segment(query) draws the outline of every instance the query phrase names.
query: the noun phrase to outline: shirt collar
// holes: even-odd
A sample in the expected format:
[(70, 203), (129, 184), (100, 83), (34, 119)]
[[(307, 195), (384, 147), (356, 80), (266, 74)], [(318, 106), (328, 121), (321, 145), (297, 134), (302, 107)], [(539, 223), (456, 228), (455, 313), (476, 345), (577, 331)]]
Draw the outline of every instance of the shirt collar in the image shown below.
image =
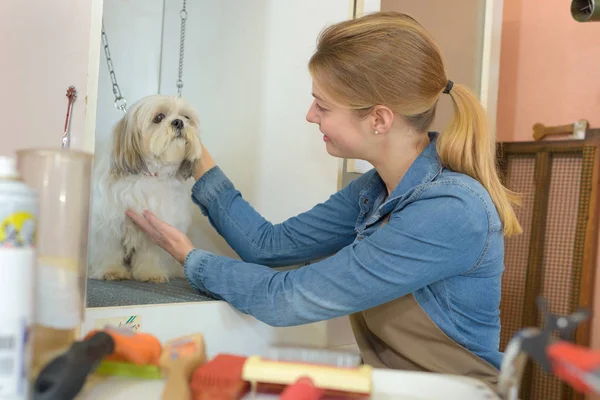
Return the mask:
[[(396, 187), (392, 192), (385, 203), (404, 195), (411, 189), (421, 184), (431, 182), (440, 172), (442, 168), (439, 159), (436, 148), (436, 143), (439, 132), (428, 132), (430, 142), (427, 146), (411, 165), (404, 176)], [(385, 189), (385, 185), (378, 173), (375, 173), (377, 183)]]

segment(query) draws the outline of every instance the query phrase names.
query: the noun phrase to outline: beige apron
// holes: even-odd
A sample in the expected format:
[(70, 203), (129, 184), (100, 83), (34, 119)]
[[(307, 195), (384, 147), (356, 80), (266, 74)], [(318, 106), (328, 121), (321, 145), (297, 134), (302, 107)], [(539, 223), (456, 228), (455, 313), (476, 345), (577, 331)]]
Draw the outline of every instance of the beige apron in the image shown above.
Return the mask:
[(376, 368), (385, 368), (442, 373), (466, 376), (481, 380), (496, 390), (499, 371), (492, 365), (452, 340), (434, 323), (417, 302), (413, 295), (410, 294), (382, 305), (350, 316), (351, 325), (364, 362)]
[[(412, 294), (400, 298), (370, 309), (350, 315), (351, 326), (364, 363), (374, 367), (429, 372), (466, 376), (481, 380), (492, 389), (496, 392), (499, 372), (493, 365), (471, 352), (447, 336), (431, 319), (421, 307)], [(379, 228), (383, 227), (389, 220), (389, 214), (383, 218)]]

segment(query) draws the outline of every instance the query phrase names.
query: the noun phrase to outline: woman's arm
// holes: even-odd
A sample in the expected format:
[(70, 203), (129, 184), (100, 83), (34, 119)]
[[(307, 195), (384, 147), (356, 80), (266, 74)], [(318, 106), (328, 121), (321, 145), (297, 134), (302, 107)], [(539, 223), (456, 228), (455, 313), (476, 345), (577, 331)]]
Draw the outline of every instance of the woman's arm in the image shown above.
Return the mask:
[[(197, 172), (198, 180), (192, 190), (192, 199), (200, 208), (203, 214), (208, 217), (211, 224), (244, 261), (269, 266), (279, 266), (297, 264), (329, 256), (352, 242), (355, 237), (355, 224), (360, 211), (358, 200), (358, 193), (361, 182), (354, 181), (345, 189), (334, 194), (325, 202), (317, 205), (308, 211), (279, 224), (272, 224), (266, 220), (249, 204), (215, 163), (206, 151), (203, 156), (203, 161)], [(369, 179), (365, 177), (358, 179)]]
[(243, 262), (193, 249), (187, 256), (184, 265), (186, 275), (191, 285), (199, 291), (230, 303), (236, 308), (270, 325), (289, 326), (329, 319), (368, 309), (400, 297), (441, 279), (465, 272), (476, 267), (489, 239), (489, 226), (487, 213), (480, 199), (468, 189), (458, 186), (453, 189), (459, 194), (451, 194), (437, 184), (422, 193), (420, 198), (401, 211), (393, 213), (388, 223), (369, 237), (344, 248), (334, 256), (314, 264), (290, 271), (276, 271), (261, 265)]
[(214, 160), (211, 155), (206, 148), (202, 144), (202, 154), (195, 171), (194, 176), (195, 180), (197, 181), (207, 172), (216, 165)]

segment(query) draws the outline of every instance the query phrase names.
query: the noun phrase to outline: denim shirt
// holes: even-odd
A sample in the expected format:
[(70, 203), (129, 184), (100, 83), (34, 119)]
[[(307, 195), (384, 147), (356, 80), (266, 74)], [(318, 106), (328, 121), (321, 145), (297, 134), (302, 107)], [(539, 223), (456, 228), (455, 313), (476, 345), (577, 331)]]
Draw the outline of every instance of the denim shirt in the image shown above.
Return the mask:
[[(196, 249), (188, 254), (184, 263), (185, 273), (192, 287), (204, 294), (226, 301), (237, 309), (273, 326), (289, 326), (325, 320), (369, 309), (411, 293), (436, 325), (454, 341), (499, 368), (502, 356), (499, 350), (500, 322), (499, 311), (504, 252), (504, 244), (501, 221), (487, 192), (480, 183), (470, 177), (442, 167), (436, 153), (436, 133), (430, 133), (430, 144), (416, 159), (389, 197), (384, 183), (375, 170), (369, 171), (312, 209), (277, 225), (269, 223), (247, 203), (219, 167), (213, 167), (198, 180), (192, 190), (192, 198), (212, 225), (240, 257), (242, 261)], [(279, 271), (270, 267), (311, 263), (294, 270)], [(388, 213), (390, 220), (382, 224)]]

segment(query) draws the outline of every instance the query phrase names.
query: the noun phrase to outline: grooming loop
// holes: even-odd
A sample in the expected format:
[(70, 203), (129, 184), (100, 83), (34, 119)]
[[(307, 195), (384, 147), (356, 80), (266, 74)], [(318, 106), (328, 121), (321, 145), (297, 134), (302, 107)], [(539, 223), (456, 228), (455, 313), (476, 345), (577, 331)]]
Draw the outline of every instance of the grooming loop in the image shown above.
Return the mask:
[[(109, 47), (108, 39), (105, 30), (103, 20), (101, 35), (106, 61), (112, 85), (112, 89), (114, 97), (114, 106), (123, 113), (127, 113), (127, 103), (126, 98), (122, 95), (120, 87), (118, 83)], [(188, 13), (186, 7), (187, 0), (183, 0), (182, 8), (179, 14), (180, 16), (180, 40), (179, 53), (178, 74), (178, 78), (176, 82), (178, 97), (182, 97), (182, 91), (184, 86), (183, 77), (185, 34), (186, 24), (188, 17)]]

